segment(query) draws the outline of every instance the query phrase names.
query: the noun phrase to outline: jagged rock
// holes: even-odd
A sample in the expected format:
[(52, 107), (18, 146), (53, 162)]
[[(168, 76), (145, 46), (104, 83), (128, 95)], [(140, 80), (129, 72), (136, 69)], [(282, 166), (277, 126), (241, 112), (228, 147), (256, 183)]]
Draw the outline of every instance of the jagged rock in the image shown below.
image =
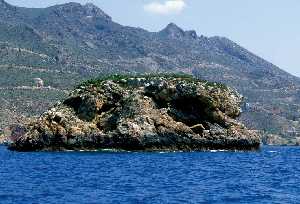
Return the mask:
[(173, 23), (171, 23), (167, 25), (166, 28), (165, 28), (159, 32), (160, 35), (165, 37), (176, 38), (174, 39), (179, 38), (183, 38), (185, 36), (185, 32), (179, 27), (175, 24)]
[(5, 134), (0, 132), (0, 146), (2, 144), (6, 144), (8, 141), (7, 137), (4, 135)]
[(141, 77), (129, 77), (115, 78), (87, 83), (72, 92), (68, 98), (43, 114), (39, 119), (32, 122), (26, 127), (27, 132), (14, 139), (10, 147), (12, 150), (25, 151), (77, 149), (105, 149), (109, 148), (127, 150), (145, 150), (149, 151), (162, 150), (185, 150), (183, 151), (214, 149), (228, 149), (251, 150), (259, 148), (260, 142), (259, 136), (234, 120), (240, 113), (239, 105), (242, 99), (234, 90), (220, 85), (200, 81), (187, 76), (150, 76), (146, 75)]
[(10, 142), (17, 139), (26, 133), (26, 128), (24, 124), (26, 124), (27, 123), (22, 123), (22, 125), (20, 124), (13, 124), (7, 127), (2, 130), (0, 130), (0, 144), (6, 144), (12, 143)]

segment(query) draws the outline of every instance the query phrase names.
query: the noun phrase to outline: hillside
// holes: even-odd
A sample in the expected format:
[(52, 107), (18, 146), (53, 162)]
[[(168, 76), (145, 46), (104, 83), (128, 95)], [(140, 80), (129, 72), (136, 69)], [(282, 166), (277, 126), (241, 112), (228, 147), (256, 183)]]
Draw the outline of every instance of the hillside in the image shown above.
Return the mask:
[[(73, 86), (83, 80), (100, 75), (113, 73), (172, 72), (182, 72), (191, 73), (200, 78), (224, 83), (235, 88), (246, 97), (241, 119), (251, 128), (274, 134), (279, 134), (289, 140), (281, 142), (296, 144), (297, 133), (300, 129), (299, 119), (300, 115), (300, 96), (299, 92), (300, 79), (289, 74), (277, 67), (243, 48), (227, 38), (198, 36), (195, 31), (184, 31), (172, 22), (159, 32), (151, 32), (138, 28), (123, 26), (115, 22), (99, 8), (91, 4), (82, 5), (77, 3), (71, 3), (38, 9), (16, 7), (0, 0), (0, 95), (9, 103), (9, 108), (13, 107), (17, 114), (30, 115), (38, 115), (55, 101), (64, 97)], [(33, 89), (33, 78), (40, 78), (44, 80), (46, 88)], [(7, 105), (1, 103), (0, 110), (7, 110)], [(0, 118), (7, 118), (7, 114), (1, 114), (6, 111), (0, 111)], [(5, 119), (1, 126), (7, 125), (9, 120)], [(266, 138), (270, 143), (272, 143), (272, 138)], [(24, 86), (28, 88), (19, 88)]]

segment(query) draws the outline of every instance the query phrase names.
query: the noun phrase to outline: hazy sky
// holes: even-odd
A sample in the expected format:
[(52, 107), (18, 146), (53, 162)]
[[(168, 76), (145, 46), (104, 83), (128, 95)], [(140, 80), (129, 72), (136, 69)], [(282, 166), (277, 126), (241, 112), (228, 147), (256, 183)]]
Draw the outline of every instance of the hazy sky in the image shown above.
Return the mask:
[[(157, 31), (166, 26), (169, 22), (173, 22), (185, 29), (193, 29), (197, 31), (198, 35), (215, 36), (215, 35), (227, 37), (243, 46), (258, 55), (277, 65), (287, 71), (300, 77), (300, 0), (87, 0), (72, 0), (75, 2), (85, 3), (90, 2), (98, 6), (113, 18), (113, 20), (121, 24), (144, 28), (150, 31)], [(9, 3), (20, 6), (33, 7), (42, 7), (69, 2), (68, 0), (7, 0)]]

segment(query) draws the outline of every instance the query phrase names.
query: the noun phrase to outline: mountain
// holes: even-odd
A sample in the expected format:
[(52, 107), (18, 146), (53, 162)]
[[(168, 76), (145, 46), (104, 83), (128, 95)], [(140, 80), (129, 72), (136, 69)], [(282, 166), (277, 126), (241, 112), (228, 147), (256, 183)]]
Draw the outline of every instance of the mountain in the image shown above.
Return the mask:
[[(276, 143), (280, 137), (281, 144), (297, 144), (297, 133), (300, 129), (299, 119), (300, 115), (300, 79), (293, 76), (245, 49), (227, 38), (198, 36), (195, 31), (185, 31), (172, 22), (159, 32), (149, 32), (144, 29), (124, 26), (113, 21), (111, 17), (93, 4), (82, 5), (77, 3), (70, 3), (44, 8), (25, 8), (13, 6), (1, 0), (0, 1), (0, 90), (2, 104), (0, 110), (14, 109), (11, 118), (16, 118), (15, 114), (28, 115), (37, 115), (56, 101), (64, 97), (73, 86), (83, 80), (97, 76), (113, 73), (170, 72), (184, 72), (193, 74), (202, 79), (224, 83), (235, 88), (245, 96), (245, 102), (243, 108), (243, 113), (240, 120), (244, 122), (251, 128), (262, 131), (266, 136), (264, 140), (268, 143)], [(34, 78), (39, 78), (43, 80), (47, 88), (34, 88)], [(0, 112), (0, 118), (10, 117)], [(3, 127), (9, 122), (3, 122)]]

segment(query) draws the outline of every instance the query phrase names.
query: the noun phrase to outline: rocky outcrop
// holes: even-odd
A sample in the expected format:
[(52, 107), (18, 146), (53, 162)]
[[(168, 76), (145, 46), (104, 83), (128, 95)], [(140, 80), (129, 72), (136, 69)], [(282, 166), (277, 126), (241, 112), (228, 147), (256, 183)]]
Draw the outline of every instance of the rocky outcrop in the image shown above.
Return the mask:
[(3, 135), (5, 134), (0, 132), (0, 145), (5, 144), (8, 142), (8, 141), (5, 135)]
[(19, 138), (23, 136), (26, 132), (27, 131), (26, 126), (27, 123), (25, 122), (29, 122), (33, 120), (27, 120), (29, 121), (24, 120), (20, 121), (19, 119), (18, 124), (13, 124), (7, 127), (2, 130), (0, 130), (0, 145), (7, 145)]
[(19, 151), (60, 150), (73, 150), (84, 149), (88, 150), (103, 149), (115, 149), (139, 151), (174, 150), (190, 151), (194, 150), (219, 149), (253, 150), (259, 148), (260, 142), (260, 137), (233, 119), (240, 115), (240, 107), (241, 97), (233, 90), (219, 84), (200, 81), (190, 77), (181, 75), (177, 76), (170, 75), (162, 76), (155, 76), (146, 75), (139, 77), (114, 76), (103, 80), (89, 81), (72, 92), (68, 98), (43, 114), (40, 118), (27, 125), (25, 133), (13, 139), (10, 149)]

